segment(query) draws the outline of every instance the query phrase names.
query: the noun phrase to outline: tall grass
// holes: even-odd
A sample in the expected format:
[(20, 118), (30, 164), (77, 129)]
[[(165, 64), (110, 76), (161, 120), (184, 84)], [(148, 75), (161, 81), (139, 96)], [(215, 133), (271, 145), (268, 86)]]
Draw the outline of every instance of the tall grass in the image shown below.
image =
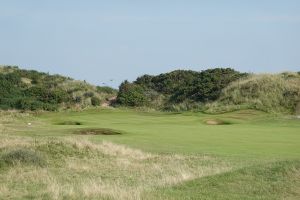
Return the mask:
[(279, 74), (270, 74), (252, 75), (244, 79), (239, 80), (234, 82), (227, 87), (223, 90), (220, 98), (216, 102), (207, 105), (208, 107), (208, 112), (218, 112), (236, 110), (244, 108), (249, 108), (256, 109), (268, 112), (283, 112), (294, 113), (296, 112), (296, 108), (300, 101), (300, 76), (296, 73), (283, 73)]
[[(172, 186), (187, 180), (191, 180), (205, 176), (212, 175), (231, 170), (232, 168), (231, 164), (215, 157), (203, 155), (195, 156), (172, 154), (161, 155), (150, 153), (109, 142), (93, 143), (83, 137), (57, 139), (51, 139), (41, 138), (34, 141), (22, 142), (23, 137), (13, 137), (2, 135), (0, 141), (7, 141), (2, 145), (2, 151), (0, 151), (0, 157), (6, 162), (12, 164), (3, 169), (5, 172), (0, 174), (0, 199), (15, 199), (19, 198), (46, 199), (141, 199), (141, 196), (145, 191), (154, 190), (158, 187)], [(43, 164), (45, 158), (47, 162), (47, 167), (38, 167)], [(17, 147), (22, 150), (13, 150)], [(36, 156), (38, 155), (44, 155), (44, 157)], [(33, 149), (29, 151), (25, 149)]]

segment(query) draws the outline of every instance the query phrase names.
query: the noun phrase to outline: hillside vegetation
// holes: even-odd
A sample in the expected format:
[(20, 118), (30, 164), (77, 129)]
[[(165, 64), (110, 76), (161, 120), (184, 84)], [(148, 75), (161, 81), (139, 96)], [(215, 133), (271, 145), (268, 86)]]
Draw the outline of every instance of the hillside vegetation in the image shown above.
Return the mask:
[(94, 86), (83, 81), (78, 81), (71, 78), (58, 75), (52, 75), (32, 70), (26, 70), (10, 66), (0, 67), (0, 109), (43, 110), (53, 110), (75, 108), (85, 108), (90, 106), (109, 105), (113, 102), (109, 101), (117, 96), (114, 106), (139, 107), (150, 109), (169, 111), (200, 111), (210, 113), (219, 113), (243, 109), (254, 109), (268, 112), (300, 114), (300, 73), (295, 73), (289, 72), (277, 74), (251, 74), (239, 72), (230, 68), (218, 68), (201, 71), (183, 70), (177, 70), (155, 76), (149, 75), (145, 75), (138, 77), (134, 82), (125, 81), (121, 84), (118, 91), (109, 87)]
[(221, 94), (219, 99), (215, 102), (207, 106), (210, 108), (206, 112), (220, 112), (240, 109), (243, 108), (249, 108), (256, 109), (268, 112), (284, 112), (300, 114), (298, 110), (300, 105), (300, 73), (282, 73), (280, 74), (268, 74), (252, 75), (234, 82), (224, 89)]
[(116, 90), (108, 87), (93, 86), (83, 81), (78, 81), (71, 78), (58, 75), (51, 75), (47, 73), (38, 72), (34, 70), (29, 70), (19, 69), (18, 67), (10, 66), (0, 66), (0, 109), (41, 110), (48, 110), (53, 111), (62, 108), (70, 108), (74, 107), (78, 108), (82, 108), (90, 106), (97, 106), (107, 99), (116, 95)]
[(229, 68), (217, 68), (215, 69), (210, 69), (199, 72), (194, 71), (178, 70), (156, 76), (145, 75), (137, 78), (133, 83), (126, 81), (121, 84), (118, 95), (117, 102), (119, 105), (136, 107), (144, 106), (157, 109), (176, 111), (190, 110), (194, 110), (214, 113), (225, 112), (242, 109), (255, 109), (268, 112), (300, 113), (300, 73), (264, 74), (252, 74), (242, 73)]
[(232, 82), (248, 75), (229, 68), (216, 68), (199, 72), (188, 70), (178, 70), (156, 76), (145, 75), (138, 78), (132, 83), (125, 81), (120, 85), (117, 101), (120, 105), (131, 106), (145, 106), (159, 109), (170, 110), (185, 110), (198, 109), (205, 103), (214, 101), (218, 99), (222, 90)]

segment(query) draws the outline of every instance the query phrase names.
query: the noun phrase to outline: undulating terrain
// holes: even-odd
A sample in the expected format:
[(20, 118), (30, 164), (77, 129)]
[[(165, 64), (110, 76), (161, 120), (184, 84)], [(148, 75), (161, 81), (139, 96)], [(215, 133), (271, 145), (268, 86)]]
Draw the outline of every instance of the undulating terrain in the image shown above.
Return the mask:
[(156, 76), (145, 75), (132, 82), (125, 81), (121, 85), (119, 91), (106, 87), (98, 87), (63, 76), (24, 70), (14, 67), (3, 67), (0, 72), (0, 104), (1, 108), (0, 115), (0, 199), (79, 199), (198, 199), (236, 199), (257, 200), (268, 199), (300, 199), (300, 73), (288, 73), (259, 75), (242, 73), (229, 69), (220, 68), (198, 72), (180, 70)]
[(300, 126), (299, 119), (291, 116), (273, 115), (258, 111), (250, 110), (244, 110), (223, 114), (214, 115), (198, 113), (174, 113), (146, 112), (122, 109), (93, 109), (80, 112), (72, 112), (45, 113), (36, 115), (14, 112), (1, 112), (0, 173), (0, 199), (300, 199), (300, 136), (299, 132)]

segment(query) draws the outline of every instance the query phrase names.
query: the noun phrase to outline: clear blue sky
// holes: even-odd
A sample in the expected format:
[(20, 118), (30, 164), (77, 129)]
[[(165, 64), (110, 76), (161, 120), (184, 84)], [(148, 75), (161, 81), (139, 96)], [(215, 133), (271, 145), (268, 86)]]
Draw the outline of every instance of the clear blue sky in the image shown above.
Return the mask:
[(143, 74), (157, 74), (176, 69), (186, 69), (201, 70), (214, 67), (232, 67), (238, 70), (248, 72), (263, 72), (300, 71), (300, 0), (294, 0), (146, 0), (104, 0), (0, 0), (0, 64), (18, 65), (24, 68), (39, 70), (52, 73), (59, 73), (100, 85), (104, 82), (110, 85), (116, 86), (124, 79), (132, 80)]

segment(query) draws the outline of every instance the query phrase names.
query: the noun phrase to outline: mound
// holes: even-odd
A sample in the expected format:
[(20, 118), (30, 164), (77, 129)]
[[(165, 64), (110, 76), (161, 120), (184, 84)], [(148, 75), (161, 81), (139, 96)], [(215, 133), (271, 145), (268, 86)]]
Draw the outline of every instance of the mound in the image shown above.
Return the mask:
[(268, 112), (284, 112), (295, 113), (297, 105), (300, 101), (300, 75), (296, 73), (281, 73), (283, 74), (268, 75), (270, 74), (260, 75), (253, 75), (247, 78), (240, 80), (234, 82), (224, 89), (219, 99), (215, 102), (209, 105), (208, 111), (212, 112), (214, 111), (218, 112), (236, 110), (243, 108), (243, 109), (247, 108), (256, 109)]
[(300, 161), (283, 161), (262, 165), (252, 166), (216, 175), (192, 180), (176, 186), (167, 187), (151, 193), (158, 199), (185, 199), (186, 194), (190, 194), (189, 199), (196, 199), (219, 200), (228, 199), (232, 200), (249, 199), (299, 199), (299, 185)]
[(100, 106), (101, 102), (114, 96), (116, 96), (117, 90), (109, 87), (94, 86), (84, 81), (80, 81), (67, 77), (59, 75), (51, 75), (47, 73), (40, 72), (33, 70), (27, 70), (12, 66), (0, 66), (0, 109), (38, 110), (46, 110), (50, 111), (64, 109), (73, 108), (78, 109), (93, 106)]

